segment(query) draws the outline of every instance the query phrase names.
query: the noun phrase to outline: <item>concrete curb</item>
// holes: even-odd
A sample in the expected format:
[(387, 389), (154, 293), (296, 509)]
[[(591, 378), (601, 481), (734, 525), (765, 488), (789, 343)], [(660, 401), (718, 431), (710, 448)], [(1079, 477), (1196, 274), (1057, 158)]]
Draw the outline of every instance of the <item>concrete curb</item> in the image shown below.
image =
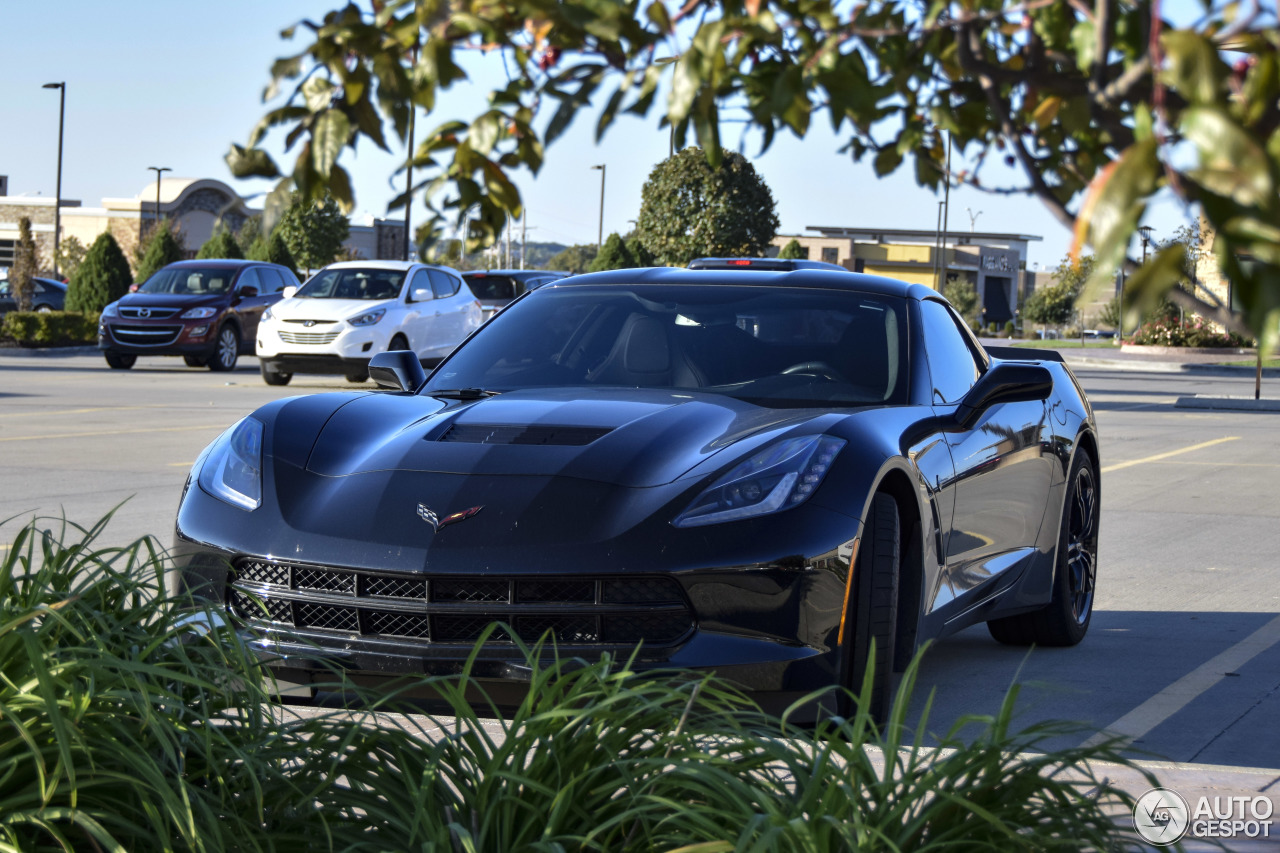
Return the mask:
[(96, 345), (87, 345), (72, 347), (28, 348), (0, 348), (0, 358), (52, 358), (98, 354), (100, 351)]
[(1266, 412), (1280, 412), (1280, 399), (1221, 396), (1208, 395), (1180, 396), (1175, 403), (1175, 407), (1182, 408)]
[[(1252, 377), (1256, 375), (1256, 366), (1238, 366), (1207, 363), (1195, 363), (1164, 361), (1145, 361), (1134, 359), (1107, 359), (1063, 354), (1068, 364), (1086, 367), (1138, 372), (1181, 373), (1188, 373), (1237, 377)], [(1264, 378), (1280, 378), (1280, 368), (1263, 368), (1262, 374)]]

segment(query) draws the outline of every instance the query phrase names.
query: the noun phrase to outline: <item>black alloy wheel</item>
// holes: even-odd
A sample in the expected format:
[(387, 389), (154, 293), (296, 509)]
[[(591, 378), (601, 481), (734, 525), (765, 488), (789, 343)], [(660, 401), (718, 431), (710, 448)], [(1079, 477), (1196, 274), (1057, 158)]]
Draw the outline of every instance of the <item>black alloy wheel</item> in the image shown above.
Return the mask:
[(239, 337), (234, 326), (227, 324), (219, 329), (213, 353), (208, 361), (208, 365), (211, 370), (217, 372), (227, 372), (233, 370), (237, 364), (239, 345)]
[(1071, 646), (1079, 643), (1086, 634), (1091, 620), (1096, 589), (1100, 495), (1097, 470), (1088, 450), (1079, 447), (1071, 465), (1056, 549), (1051, 602), (1043, 608), (1032, 612), (990, 620), (987, 624), (992, 637), (1001, 643), (1013, 645)]
[(111, 369), (129, 369), (133, 367), (137, 358), (136, 354), (108, 351), (104, 351), (104, 358)]

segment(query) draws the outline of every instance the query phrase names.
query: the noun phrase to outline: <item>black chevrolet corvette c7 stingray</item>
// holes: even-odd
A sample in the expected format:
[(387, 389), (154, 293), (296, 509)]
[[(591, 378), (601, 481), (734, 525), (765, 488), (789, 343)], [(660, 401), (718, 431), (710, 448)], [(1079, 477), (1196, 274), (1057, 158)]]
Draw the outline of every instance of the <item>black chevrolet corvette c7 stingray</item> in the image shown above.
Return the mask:
[[(340, 669), (364, 680), (456, 672), (484, 627), (500, 619), (530, 643), (550, 631), (561, 653), (583, 656), (642, 646), (636, 667), (714, 670), (776, 708), (827, 684), (859, 685), (875, 640), (878, 707), (890, 676), (922, 642), (985, 620), (999, 642), (1071, 645), (1084, 638), (1093, 607), (1100, 490), (1096, 426), (1090, 405), (1071, 372), (1054, 353), (982, 347), (939, 294), (923, 286), (846, 272), (806, 269), (791, 272), (649, 269), (571, 277), (530, 292), (477, 331), (426, 379), (413, 359), (389, 352), (373, 359), (370, 374), (398, 392), (342, 392), (278, 400), (245, 417), (209, 446), (192, 471), (177, 515), (172, 585), (227, 609), (282, 682), (305, 686)], [(529, 671), (500, 633), (482, 649), (473, 670), (495, 697), (516, 696)]]

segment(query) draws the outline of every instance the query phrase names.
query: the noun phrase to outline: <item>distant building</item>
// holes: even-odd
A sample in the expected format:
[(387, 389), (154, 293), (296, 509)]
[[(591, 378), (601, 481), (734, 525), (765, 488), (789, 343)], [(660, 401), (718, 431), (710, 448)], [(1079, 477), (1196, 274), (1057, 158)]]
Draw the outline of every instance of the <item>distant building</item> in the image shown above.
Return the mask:
[[(169, 178), (160, 179), (158, 205), (156, 182), (149, 182), (132, 198), (103, 198), (100, 207), (84, 207), (80, 201), (62, 198), (60, 214), (62, 238), (75, 237), (87, 248), (103, 232), (111, 232), (129, 258), (141, 239), (162, 217), (176, 224), (182, 235), (189, 256), (193, 257), (220, 222), (235, 232), (249, 218), (262, 212), (252, 207), (228, 185), (215, 179)], [(29, 217), (40, 256), (47, 262), (52, 260), (55, 199), (47, 197), (7, 196), (8, 176), (0, 176), (0, 271), (11, 267), (21, 217)], [(404, 222), (365, 216), (352, 220), (350, 237), (345, 244), (350, 256), (371, 259), (402, 259), (404, 251)]]
[[(812, 259), (840, 264), (853, 271), (889, 277), (938, 289), (941, 281), (966, 280), (975, 286), (984, 322), (1002, 324), (1012, 318), (1020, 303), (1029, 242), (1043, 240), (1041, 236), (982, 232), (946, 232), (946, 253), (939, 252), (937, 231), (811, 226), (806, 229), (818, 235), (779, 235), (773, 239), (774, 254), (794, 238)], [(938, 269), (938, 256), (943, 257), (942, 270)]]

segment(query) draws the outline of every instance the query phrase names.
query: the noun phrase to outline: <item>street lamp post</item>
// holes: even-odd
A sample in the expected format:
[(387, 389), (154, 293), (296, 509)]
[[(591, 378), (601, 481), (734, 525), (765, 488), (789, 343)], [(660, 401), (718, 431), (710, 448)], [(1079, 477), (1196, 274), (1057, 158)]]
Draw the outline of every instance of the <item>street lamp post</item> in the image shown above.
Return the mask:
[(61, 82), (43, 84), (44, 89), (60, 89), (60, 114), (55, 209), (54, 259), (53, 257), (54, 277), (59, 279), (58, 261), (60, 242), (60, 216), (63, 137), (65, 110), (65, 81)]
[(161, 189), (161, 176), (163, 172), (172, 171), (169, 167), (154, 167), (146, 167), (156, 172), (156, 197), (154, 213), (155, 223), (158, 228), (160, 221)]
[(598, 164), (591, 167), (592, 170), (601, 170), (601, 189), (598, 232), (598, 242), (597, 249), (599, 252), (602, 246), (603, 212), (605, 188), (606, 164)]

